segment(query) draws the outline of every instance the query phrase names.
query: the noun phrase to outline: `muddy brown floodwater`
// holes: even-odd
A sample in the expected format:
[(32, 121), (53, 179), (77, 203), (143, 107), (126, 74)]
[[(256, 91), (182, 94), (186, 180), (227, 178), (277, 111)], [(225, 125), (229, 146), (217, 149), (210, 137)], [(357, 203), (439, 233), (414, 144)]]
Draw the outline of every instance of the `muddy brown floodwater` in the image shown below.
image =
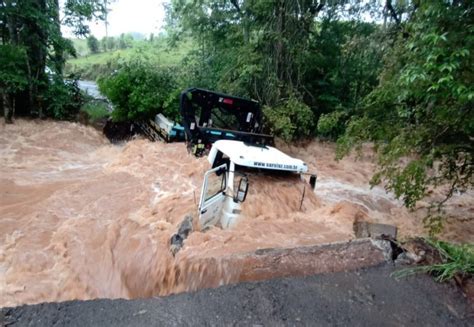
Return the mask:
[[(357, 162), (352, 156), (335, 163), (333, 145), (315, 141), (300, 147), (282, 147), (285, 151), (306, 161), (312, 170), (318, 172), (319, 178), (315, 194), (307, 192), (301, 207), (301, 199), (305, 183), (297, 178), (251, 176), (249, 194), (243, 208), (243, 218), (233, 230), (212, 228), (204, 233), (195, 231), (185, 242), (183, 249), (174, 258), (169, 251), (169, 239), (185, 215), (195, 211), (203, 174), (210, 166), (205, 158), (197, 159), (187, 154), (184, 144), (153, 143), (139, 139), (120, 145), (112, 145), (96, 130), (79, 124), (63, 122), (18, 120), (14, 125), (0, 125), (0, 306), (5, 306), (77, 299), (146, 297), (196, 289), (206, 279), (215, 279), (220, 285), (228, 282), (234, 268), (219, 264), (220, 257), (271, 247), (289, 247), (353, 239), (352, 224), (356, 219), (397, 225), (401, 238), (423, 233), (422, 224), (423, 210), (409, 212), (392, 196), (380, 188), (369, 189), (368, 181), (375, 168), (370, 150)], [(474, 228), (469, 221), (473, 215), (473, 194), (465, 194), (450, 201), (448, 207), (449, 224), (442, 236), (448, 240), (473, 242)], [(212, 270), (202, 265), (201, 258), (212, 258)]]

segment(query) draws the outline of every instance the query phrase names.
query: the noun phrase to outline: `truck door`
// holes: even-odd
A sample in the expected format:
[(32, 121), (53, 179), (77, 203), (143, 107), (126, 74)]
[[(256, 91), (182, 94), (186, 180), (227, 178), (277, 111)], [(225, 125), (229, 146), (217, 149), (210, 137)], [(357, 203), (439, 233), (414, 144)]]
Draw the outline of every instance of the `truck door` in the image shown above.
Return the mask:
[(205, 173), (201, 194), (199, 206), (199, 223), (201, 228), (216, 224), (220, 218), (226, 195), (225, 194), (227, 179), (227, 165), (223, 164), (210, 170)]

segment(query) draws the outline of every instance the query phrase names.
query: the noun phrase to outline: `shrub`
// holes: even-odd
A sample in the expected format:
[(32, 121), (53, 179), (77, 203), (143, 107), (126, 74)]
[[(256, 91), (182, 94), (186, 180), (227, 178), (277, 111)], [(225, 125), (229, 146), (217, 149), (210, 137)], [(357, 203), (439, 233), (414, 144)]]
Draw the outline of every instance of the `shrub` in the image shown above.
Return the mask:
[(151, 118), (158, 113), (163, 113), (171, 119), (175, 119), (179, 117), (179, 108), (177, 105), (177, 96), (175, 101), (170, 100), (170, 96), (174, 93), (177, 88), (175, 79), (170, 70), (156, 67), (146, 62), (136, 60), (126, 63), (111, 76), (100, 78), (98, 81), (100, 91), (114, 104), (114, 110), (112, 114), (113, 121), (131, 121)]
[(330, 137), (334, 138), (344, 133), (345, 129), (345, 125), (348, 115), (348, 114), (343, 111), (336, 111), (326, 114), (322, 114), (318, 121), (317, 127), (318, 133), (322, 136)]
[(91, 121), (96, 121), (101, 119), (106, 118), (110, 115), (110, 113), (107, 109), (107, 104), (104, 102), (96, 100), (94, 100), (87, 102), (81, 109), (81, 111), (86, 112), (89, 117)]
[(287, 142), (303, 137), (307, 137), (312, 133), (314, 118), (313, 113), (309, 107), (301, 101), (292, 95), (291, 97), (279, 105), (273, 108), (265, 107), (263, 111), (267, 124), (275, 135), (280, 137)]
[(84, 102), (84, 98), (75, 79), (71, 80), (62, 80), (62, 78), (57, 77), (53, 77), (45, 93), (46, 111), (46, 115), (56, 119), (67, 120), (74, 120)]

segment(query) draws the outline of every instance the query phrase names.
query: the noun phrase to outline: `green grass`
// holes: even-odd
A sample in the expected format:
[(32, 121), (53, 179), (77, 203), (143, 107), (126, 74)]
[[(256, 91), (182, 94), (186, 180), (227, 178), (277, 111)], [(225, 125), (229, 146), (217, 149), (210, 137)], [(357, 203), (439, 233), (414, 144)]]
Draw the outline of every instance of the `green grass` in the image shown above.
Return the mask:
[(146, 59), (158, 66), (170, 67), (179, 64), (186, 54), (191, 50), (192, 46), (191, 41), (185, 41), (172, 48), (168, 47), (165, 39), (158, 39), (153, 42), (143, 41), (135, 41), (132, 48), (96, 53), (98, 54), (88, 54), (84, 56), (76, 58), (72, 58), (67, 61), (65, 69), (66, 74), (74, 73), (80, 75), (82, 79), (89, 79), (94, 80), (102, 75), (111, 73), (115, 68), (117, 63), (130, 60), (134, 58)]
[(100, 64), (105, 64), (109, 61), (113, 59), (124, 58), (130, 58), (132, 54), (135, 50), (131, 48), (128, 49), (118, 50), (107, 52), (102, 52), (95, 54), (89, 54), (85, 56), (70, 59), (67, 61), (67, 65), (75, 66), (80, 67), (84, 67), (89, 65)]
[(86, 103), (81, 109), (81, 111), (83, 111), (87, 113), (91, 121), (96, 121), (110, 116), (110, 112), (107, 110), (107, 106), (104, 102), (95, 100)]
[(443, 282), (451, 279), (458, 275), (465, 277), (470, 277), (474, 276), (474, 244), (453, 244), (437, 240), (431, 240), (427, 239), (426, 242), (431, 246), (438, 251), (442, 258), (443, 262), (436, 264), (424, 266), (420, 266), (403, 269), (393, 273), (393, 277), (400, 278), (418, 273), (428, 273), (434, 276), (437, 281)]

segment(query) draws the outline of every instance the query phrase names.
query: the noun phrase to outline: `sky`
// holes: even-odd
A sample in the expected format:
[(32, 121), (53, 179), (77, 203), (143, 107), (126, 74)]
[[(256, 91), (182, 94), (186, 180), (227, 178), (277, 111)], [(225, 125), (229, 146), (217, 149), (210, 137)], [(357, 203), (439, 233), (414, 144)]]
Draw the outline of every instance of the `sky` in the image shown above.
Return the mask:
[[(168, 0), (117, 0), (109, 5), (109, 12), (108, 19), (109, 25), (108, 32), (109, 36), (117, 36), (122, 33), (133, 32), (139, 32), (148, 35), (151, 33), (158, 34), (164, 23), (165, 12), (163, 5)], [(89, 25), (91, 30), (91, 34), (98, 38), (105, 37), (105, 22), (93, 22)], [(72, 36), (68, 29), (63, 29), (63, 33), (68, 37)]]

